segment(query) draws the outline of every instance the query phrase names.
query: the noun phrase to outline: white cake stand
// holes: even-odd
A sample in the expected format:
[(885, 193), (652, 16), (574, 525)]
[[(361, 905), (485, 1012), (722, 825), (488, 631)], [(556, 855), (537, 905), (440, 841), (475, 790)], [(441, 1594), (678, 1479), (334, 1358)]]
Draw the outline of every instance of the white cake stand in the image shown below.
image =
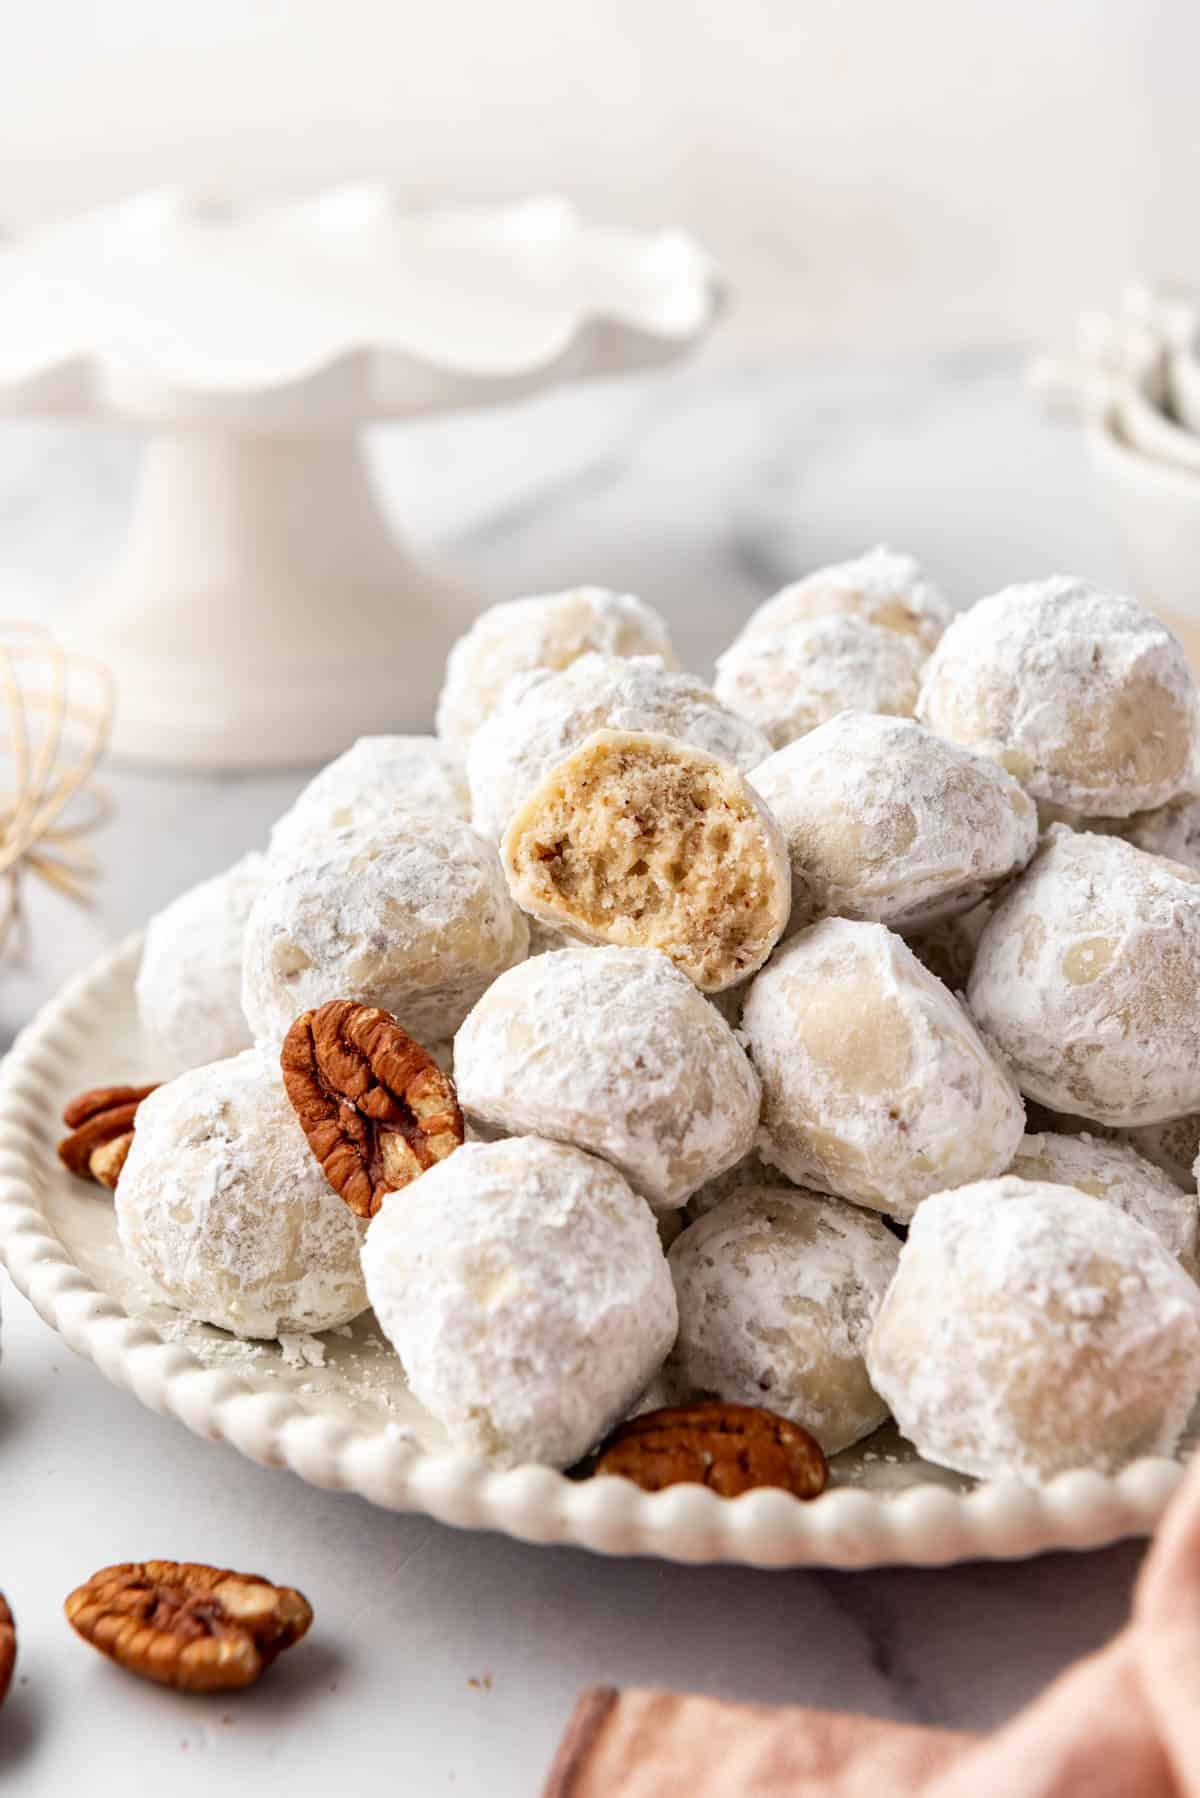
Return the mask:
[(330, 757), (359, 734), (427, 727), (445, 651), (478, 602), (460, 583), (417, 560), (384, 522), (363, 461), (359, 432), (368, 423), (504, 402), (561, 381), (667, 364), (695, 344), (713, 321), (720, 299), (715, 266), (698, 246), (677, 232), (651, 236), (583, 225), (565, 202), (551, 197), (504, 209), (409, 212), (382, 186), (330, 189), (297, 206), (240, 209), (173, 192), (151, 193), (29, 238), (0, 243), (0, 412), (130, 421), (152, 432), (129, 536), (117, 563), (78, 606), (64, 632), (73, 647), (101, 655), (118, 674), (121, 697), (113, 750), (127, 759), (212, 768), (284, 765)]

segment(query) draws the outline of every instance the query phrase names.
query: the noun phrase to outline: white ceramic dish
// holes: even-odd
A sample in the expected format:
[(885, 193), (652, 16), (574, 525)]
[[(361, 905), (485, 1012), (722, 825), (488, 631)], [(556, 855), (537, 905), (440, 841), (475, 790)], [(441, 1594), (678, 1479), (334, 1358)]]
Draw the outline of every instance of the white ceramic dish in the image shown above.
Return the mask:
[(69, 1345), (148, 1406), (263, 1463), (285, 1466), (318, 1486), (352, 1491), (385, 1508), (422, 1511), (456, 1526), (497, 1530), (533, 1542), (572, 1544), (607, 1553), (642, 1553), (688, 1562), (731, 1561), (770, 1568), (807, 1564), (851, 1568), (887, 1563), (935, 1565), (973, 1557), (1013, 1558), (1055, 1548), (1087, 1548), (1151, 1530), (1181, 1476), (1176, 1462), (1145, 1459), (1114, 1478), (1071, 1473), (1036, 1491), (1008, 1481), (978, 1487), (919, 1462), (894, 1433), (883, 1432), (835, 1463), (835, 1484), (807, 1506), (777, 1490), (726, 1501), (695, 1485), (648, 1496), (624, 1480), (575, 1481), (539, 1465), (498, 1473), (446, 1451), (436, 1427), (408, 1395), (398, 1363), (367, 1315), (343, 1335), (297, 1339), (288, 1347), (241, 1344), (210, 1328), (189, 1325), (156, 1300), (121, 1256), (107, 1194), (64, 1173), (54, 1153), (61, 1103), (72, 1091), (100, 1082), (151, 1076), (138, 1035), (131, 992), (140, 944), (133, 938), (62, 991), (24, 1032), (0, 1071), (0, 1252), (17, 1286)]

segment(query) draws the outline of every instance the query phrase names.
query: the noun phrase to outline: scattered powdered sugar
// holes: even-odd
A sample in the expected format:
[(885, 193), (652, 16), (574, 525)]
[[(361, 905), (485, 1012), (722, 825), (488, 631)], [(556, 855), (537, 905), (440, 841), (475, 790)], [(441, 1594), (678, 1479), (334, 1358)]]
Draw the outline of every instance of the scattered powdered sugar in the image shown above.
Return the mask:
[(573, 1148), (529, 1137), (488, 1144), (466, 1144), (379, 1211), (370, 1225), (362, 1257), (371, 1304), (407, 1370), (412, 1391), (445, 1428), (454, 1444), (504, 1466), (533, 1460), (566, 1467), (583, 1455), (629, 1408), (662, 1364), (676, 1332), (675, 1294), (652, 1213), (612, 1166)]
[(717, 661), (713, 690), (724, 703), (760, 728), (776, 750), (791, 744), (850, 707), (869, 713), (911, 717), (916, 703), (924, 657), (916, 640), (852, 614), (803, 620), (772, 632), (758, 631), (738, 639)]
[(1024, 1093), (1055, 1110), (1114, 1125), (1150, 1124), (1200, 1110), (1200, 874), (1143, 852), (1114, 837), (1075, 833), (1057, 824), (1049, 830), (1030, 868), (998, 904), (982, 935), (967, 990), (972, 1012), (1009, 1058)]
[(912, 930), (971, 907), (1030, 860), (1037, 842), (1037, 809), (1017, 781), (991, 760), (935, 736), (912, 721), (847, 711), (766, 760), (749, 778), (785, 831), (793, 877), (792, 931), (818, 916), (833, 915), (884, 922), (899, 930)]
[(957, 1000), (920, 963), (900, 938), (879, 924), (828, 918), (785, 943), (752, 985), (743, 1011), (743, 1025), (764, 1090), (760, 1153), (795, 1181), (906, 1220), (931, 1192), (1003, 1172), (1023, 1135), (1024, 1111), (1016, 1085)]
[(746, 1156), (755, 1138), (760, 1102), (759, 1082), (741, 1046), (713, 1006), (665, 956), (653, 950), (612, 948), (570, 949), (532, 959), (500, 976), (474, 1008), (455, 1040), (455, 1074), (460, 1103), (474, 1123), (514, 1135), (536, 1135), (574, 1144), (612, 1162), (644, 1197), (659, 1209), (680, 1206), (696, 1188)]
[(951, 623), (926, 667), (916, 716), (939, 734), (985, 753), (1009, 769), (1036, 798), (1075, 813), (1122, 817), (1164, 804), (1189, 784), (1196, 744), (1196, 695), (1185, 654), (1176, 640), (1158, 621), (1132, 601), (1097, 590), (1085, 582), (1062, 576), (1008, 589), (978, 603)]
[(763, 1405), (811, 1430), (827, 1453), (836, 1453), (877, 1429), (888, 1409), (871, 1388), (863, 1356), (874, 1318), (896, 1268), (900, 1243), (878, 1217), (837, 1200), (779, 1186), (750, 1187), (732, 1195), (685, 1231), (668, 1254), (679, 1306), (679, 1333), (666, 1370), (680, 1397), (715, 1396), (730, 1402)]
[(115, 1195), (116, 1217), (123, 1249), (183, 1313), (241, 1336), (265, 1338), (304, 1333), (348, 1321), (367, 1307), (359, 1260), (363, 1227), (326, 1182), (284, 1092), (276, 1057), (262, 1048), (194, 1070), (157, 1089), (139, 1108), (137, 1131)]
[(582, 587), (550, 595), (522, 598), (497, 604), (482, 613), (470, 630), (452, 646), (437, 707), (436, 726), (439, 737), (465, 745), (499, 702), (511, 677), (538, 668), (562, 670), (588, 651), (613, 656), (657, 656), (668, 667), (677, 666), (667, 627), (660, 615), (635, 596), (596, 587)]
[(771, 747), (759, 728), (730, 710), (697, 678), (670, 670), (658, 658), (589, 654), (580, 657), (561, 673), (542, 668), (513, 678), (496, 708), (471, 741), (467, 762), (475, 829), (498, 840), (516, 808), (548, 769), (600, 728), (659, 733), (686, 742), (744, 770), (762, 760)]
[(251, 1036), (241, 1007), (241, 982), (244, 934), (248, 915), (266, 879), (266, 858), (254, 851), (218, 875), (184, 892), (149, 921), (135, 988), (139, 1015), (155, 1064), (163, 1078), (237, 1053), (250, 1045)]
[(934, 647), (952, 615), (951, 607), (911, 555), (882, 546), (849, 561), (823, 567), (781, 590), (752, 614), (743, 629), (742, 637), (773, 633), (809, 619), (839, 615), (854, 616), (916, 640), (926, 653)]
[(183, 1344), (206, 1363), (231, 1363), (241, 1368), (260, 1367), (275, 1351), (275, 1344), (260, 1340), (248, 1340), (225, 1333), (217, 1334), (214, 1328), (200, 1323), (195, 1319), (177, 1312), (167, 1316), (154, 1316), (155, 1327), (162, 1340)]
[(461, 751), (431, 735), (364, 736), (321, 770), (274, 825), (270, 840), (273, 853), (310, 837), (349, 826), (392, 820), (398, 812), (469, 818), (470, 800)]
[(281, 1332), (278, 1338), (282, 1360), (290, 1367), (322, 1367), (325, 1362), (326, 1351), (323, 1343), (312, 1334)]
[(254, 907), (246, 931), (243, 998), (247, 1018), (259, 1040), (279, 1040), (299, 1013), (335, 998), (354, 999), (390, 1010), (419, 1041), (448, 1038), (495, 976), (527, 953), (529, 929), (510, 897), (496, 850), (458, 818), (408, 815), (386, 824), (376, 821), (301, 840), (271, 858), (271, 877)]
[(1134, 1457), (1172, 1453), (1200, 1387), (1200, 1290), (1148, 1228), (1115, 1208), (1097, 1231), (1094, 1199), (1065, 1187), (1005, 1178), (935, 1195), (919, 1209), (870, 1340), (866, 1357), (873, 1381), (918, 1451), (943, 1465), (982, 1477), (1008, 1476), (1037, 1481), (1074, 1467), (1113, 1473)]

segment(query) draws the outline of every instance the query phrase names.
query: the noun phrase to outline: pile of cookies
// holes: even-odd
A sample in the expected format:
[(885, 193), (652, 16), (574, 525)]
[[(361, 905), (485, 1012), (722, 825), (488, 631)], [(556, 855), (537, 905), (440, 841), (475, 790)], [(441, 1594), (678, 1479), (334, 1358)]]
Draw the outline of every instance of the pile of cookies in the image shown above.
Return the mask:
[(819, 1490), (812, 1461), (858, 1442), (891, 1416), (924, 1456), (969, 1474), (1037, 1479), (1173, 1450), (1200, 1390), (1195, 1156), (1200, 1145), (1200, 797), (1197, 696), (1182, 649), (1134, 603), (1064, 577), (1008, 589), (955, 616), (910, 556), (879, 550), (800, 580), (761, 607), (719, 662), (713, 689), (677, 669), (664, 621), (637, 599), (591, 588), (492, 607), (451, 652), (434, 737), (366, 738), (323, 771), (275, 827), (267, 848), (178, 900), (150, 923), (137, 991), (142, 1023), (167, 1083), (150, 1094), (107, 1088), (77, 1103), (63, 1158), (112, 1185), (123, 1248), (182, 1312), (249, 1338), (332, 1328), (372, 1306), (417, 1395), (458, 1447), (494, 1462), (573, 1466), (622, 1426), (601, 1466), (655, 1483), (711, 1476), (719, 1430), (801, 1492)]

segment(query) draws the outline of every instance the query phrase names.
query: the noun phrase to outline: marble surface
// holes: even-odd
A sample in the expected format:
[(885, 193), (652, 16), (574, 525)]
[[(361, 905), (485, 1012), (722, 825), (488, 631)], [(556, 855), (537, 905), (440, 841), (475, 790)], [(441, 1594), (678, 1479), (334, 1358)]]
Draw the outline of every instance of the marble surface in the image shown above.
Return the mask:
[[(533, 1794), (577, 1691), (591, 1681), (641, 1682), (975, 1727), (991, 1725), (1119, 1627), (1142, 1554), (1139, 1544), (1021, 1564), (845, 1575), (686, 1568), (539, 1549), (383, 1513), (251, 1464), (144, 1410), (70, 1353), (5, 1284), (0, 1404), (0, 1574), (21, 1627), (20, 1678), (0, 1720), (0, 1784), (13, 1793), (61, 1793), (86, 1769), (91, 1794), (124, 1792), (133, 1760), (147, 1789), (182, 1794), (253, 1788), (303, 1798), (338, 1790)], [(1008, 580), (1060, 568), (1118, 581), (1121, 561), (1074, 437), (1044, 426), (1022, 392), (1014, 358), (984, 352), (893, 363), (696, 365), (665, 379), (557, 395), (513, 412), (382, 434), (372, 448), (379, 476), (410, 522), (497, 597), (589, 580), (636, 590), (667, 611), (686, 661), (704, 671), (748, 607), (789, 576), (882, 539), (914, 550), (963, 602)], [(73, 1640), (59, 1613), (65, 1592), (100, 1564), (161, 1555), (258, 1568), (307, 1590), (317, 1610), (316, 1632), (251, 1695), (192, 1702), (124, 1678)], [(177, 891), (253, 846), (305, 777), (184, 778), (111, 770), (119, 816), (98, 843), (107, 871), (95, 910), (85, 915), (31, 893), (29, 941), (0, 977), (0, 1025), (5, 1041), (56, 984)], [(0, 428), (0, 595), (8, 615), (59, 616), (116, 541), (137, 463), (135, 442), (48, 426)]]

